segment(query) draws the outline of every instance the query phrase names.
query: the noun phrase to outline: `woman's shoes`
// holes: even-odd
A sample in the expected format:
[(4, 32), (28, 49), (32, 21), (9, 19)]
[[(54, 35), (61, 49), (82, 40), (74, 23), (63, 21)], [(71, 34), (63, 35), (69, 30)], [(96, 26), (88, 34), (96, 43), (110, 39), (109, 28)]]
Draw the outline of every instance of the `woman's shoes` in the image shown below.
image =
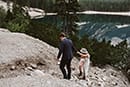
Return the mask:
[(77, 78), (85, 80), (85, 76), (83, 75), (82, 75)]
[(85, 79), (85, 73), (84, 75), (81, 71), (78, 75), (78, 78), (81, 79)]

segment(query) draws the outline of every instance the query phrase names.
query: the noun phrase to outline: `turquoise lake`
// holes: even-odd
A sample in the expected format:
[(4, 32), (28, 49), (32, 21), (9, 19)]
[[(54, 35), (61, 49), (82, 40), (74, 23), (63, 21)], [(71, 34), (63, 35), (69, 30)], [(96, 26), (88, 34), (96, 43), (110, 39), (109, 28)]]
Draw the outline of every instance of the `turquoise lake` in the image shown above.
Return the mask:
[[(94, 14), (82, 14), (82, 15), (80, 14), (79, 16), (80, 22), (77, 23), (79, 26), (76, 28), (80, 30), (79, 33), (81, 35), (87, 34), (88, 35), (91, 37), (99, 39), (99, 40), (103, 38), (110, 39), (113, 37), (118, 37), (122, 39), (130, 38), (130, 16), (124, 16), (114, 15), (110, 15)], [(39, 21), (51, 24), (56, 25), (56, 26), (61, 28), (62, 26), (62, 22), (56, 15), (52, 15), (50, 16), (46, 16), (43, 18), (37, 20)]]

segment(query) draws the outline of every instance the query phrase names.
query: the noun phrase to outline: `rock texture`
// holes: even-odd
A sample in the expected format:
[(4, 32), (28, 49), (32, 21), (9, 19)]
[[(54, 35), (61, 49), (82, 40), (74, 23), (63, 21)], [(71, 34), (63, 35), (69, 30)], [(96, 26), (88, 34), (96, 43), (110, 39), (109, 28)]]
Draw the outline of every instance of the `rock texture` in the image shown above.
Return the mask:
[(90, 67), (88, 78), (87, 80), (80, 80), (77, 78), (78, 70), (78, 61), (75, 57), (72, 62), (72, 78), (73, 79), (69, 80), (62, 79), (62, 75), (59, 69), (59, 67), (56, 60), (56, 56), (58, 51), (58, 49), (51, 46), (46, 43), (22, 33), (12, 33), (9, 31), (5, 29), (0, 29), (0, 87), (130, 87), (130, 85), (127, 79), (122, 73), (122, 72), (117, 70), (110, 66), (107, 66), (101, 69), (102, 68), (96, 67)]

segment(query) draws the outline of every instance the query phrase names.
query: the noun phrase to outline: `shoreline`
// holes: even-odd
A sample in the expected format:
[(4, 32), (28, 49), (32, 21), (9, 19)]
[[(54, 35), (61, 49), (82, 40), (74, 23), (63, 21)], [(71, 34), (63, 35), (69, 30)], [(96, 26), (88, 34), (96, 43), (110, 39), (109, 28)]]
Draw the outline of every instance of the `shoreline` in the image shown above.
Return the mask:
[[(130, 16), (130, 11), (127, 11), (127, 12), (105, 12), (105, 11), (91, 11), (91, 10), (88, 10), (88, 11), (87, 10), (82, 12), (77, 12), (77, 14), (86, 14), (87, 15), (87, 14), (90, 14), (93, 15), (94, 14), (96, 15), (97, 14), (97, 15), (117, 15), (117, 16), (128, 16), (129, 17)], [(45, 15), (57, 15), (57, 13), (45, 13), (45, 11), (41, 9), (38, 8), (32, 8), (31, 7), (29, 9), (31, 9), (31, 10), (28, 10), (28, 12), (31, 17), (30, 17), (35, 19), (35, 18), (41, 18), (41, 17), (44, 17)], [(0, 6), (3, 7), (7, 11), (7, 3), (6, 2), (0, 0)], [(70, 14), (72, 14), (71, 12)], [(25, 7), (26, 8), (26, 7)], [(28, 8), (28, 7), (27, 7)]]

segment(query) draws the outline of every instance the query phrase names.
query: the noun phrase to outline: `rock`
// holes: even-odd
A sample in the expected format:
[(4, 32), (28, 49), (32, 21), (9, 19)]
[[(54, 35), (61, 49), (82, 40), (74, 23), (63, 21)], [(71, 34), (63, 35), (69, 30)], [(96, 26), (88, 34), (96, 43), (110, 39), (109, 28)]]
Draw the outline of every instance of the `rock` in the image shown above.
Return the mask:
[(10, 70), (15, 70), (16, 68), (16, 66), (11, 66)]
[(26, 69), (33, 71), (33, 68), (31, 67), (27, 67)]
[(4, 75), (0, 75), (0, 79), (5, 77), (4, 76)]
[(45, 75), (41, 70), (34, 70), (31, 74), (31, 76), (35, 76), (42, 77)]
[(31, 64), (33, 63), (30, 64), (33, 69), (36, 69), (37, 67), (37, 65), (35, 64)]
[(117, 86), (118, 84), (119, 83), (115, 82), (112, 81), (113, 86)]
[(117, 77), (116, 73), (112, 72), (111, 71), (111, 75)]
[(0, 28), (0, 32), (4, 32), (7, 33), (5, 32), (9, 33), (10, 31), (6, 29)]
[(53, 78), (53, 76), (46, 74), (40, 78), (39, 76), (35, 75), (34, 77), (32, 76), (26, 76), (24, 75), (12, 78), (1, 79), (3, 80), (0, 79), (0, 87), (85, 87), (87, 86), (82, 86), (79, 84), (75, 82), (72, 82), (67, 80), (55, 78)]
[(130, 75), (130, 68), (127, 72), (128, 75)]
[(101, 79), (104, 81), (108, 80), (107, 79), (107, 77), (105, 76)]
[(82, 86), (85, 87), (89, 86), (88, 85), (88, 84), (85, 80), (81, 80), (77, 82)]
[(39, 61), (37, 64), (38, 66), (41, 65), (46, 65), (45, 61)]

